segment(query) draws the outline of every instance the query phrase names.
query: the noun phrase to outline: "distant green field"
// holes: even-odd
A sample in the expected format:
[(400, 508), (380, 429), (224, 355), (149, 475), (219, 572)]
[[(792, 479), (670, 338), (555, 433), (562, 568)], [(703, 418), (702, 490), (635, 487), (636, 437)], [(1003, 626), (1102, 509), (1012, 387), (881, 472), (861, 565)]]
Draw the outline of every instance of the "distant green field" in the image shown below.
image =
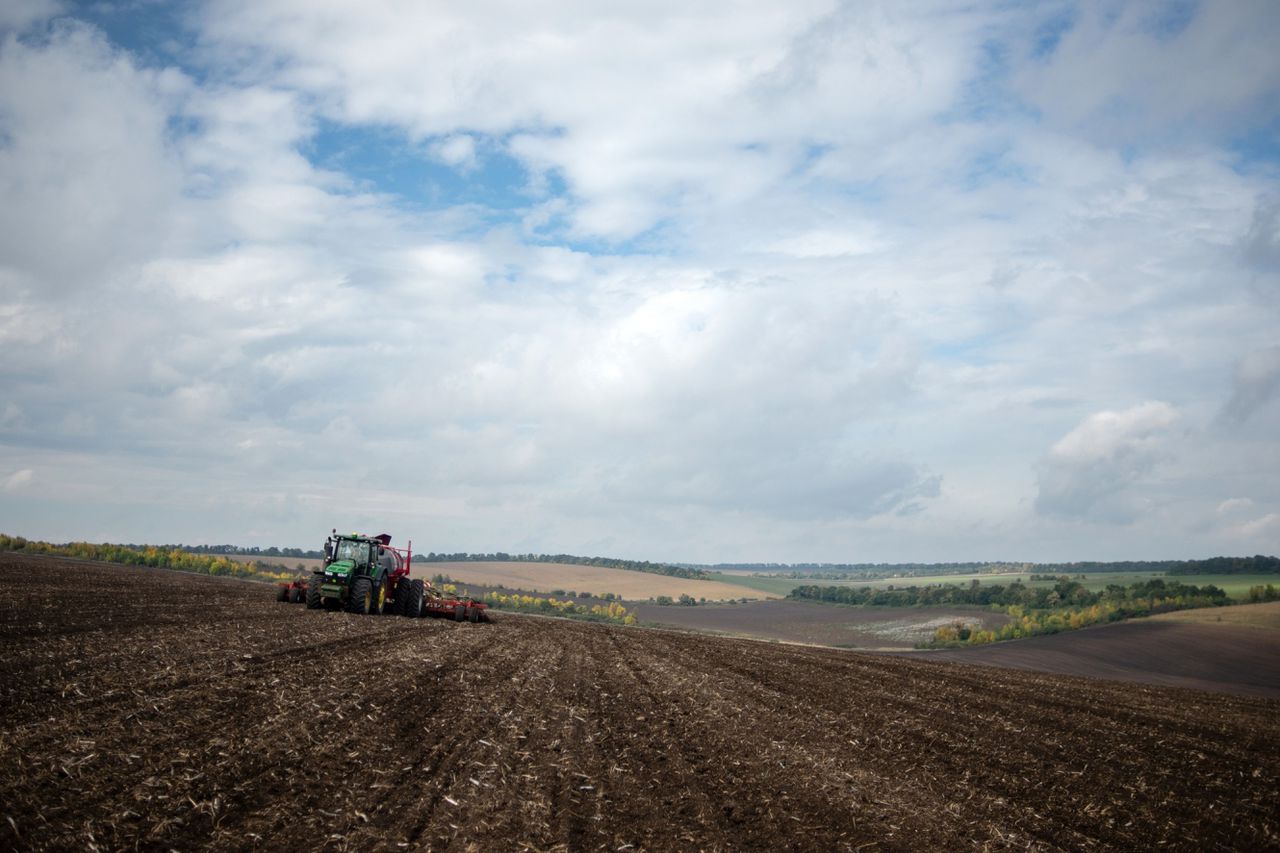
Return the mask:
[[(773, 577), (762, 575), (746, 575), (711, 572), (708, 579), (741, 586), (750, 589), (785, 596), (793, 589), (808, 582), (803, 580)], [(821, 583), (838, 583), (830, 581)]]
[[(711, 579), (784, 596), (799, 585), (868, 587), (883, 588), (891, 585), (897, 587), (939, 584), (966, 585), (977, 579), (980, 584), (995, 584), (1006, 585), (1018, 580), (1030, 586), (1051, 586), (1052, 581), (1030, 581), (1030, 573), (990, 574), (959, 574), (890, 578), (872, 580), (858, 579), (835, 580), (825, 579), (800, 579), (755, 575), (744, 575), (713, 573)], [(1233, 575), (1166, 575), (1162, 572), (1118, 572), (1114, 573), (1085, 573), (1082, 580), (1078, 575), (1071, 576), (1091, 591), (1101, 590), (1109, 584), (1127, 586), (1156, 577), (1164, 577), (1168, 580), (1196, 586), (1212, 584), (1221, 588), (1233, 599), (1243, 599), (1250, 587), (1269, 583), (1280, 586), (1280, 574)]]

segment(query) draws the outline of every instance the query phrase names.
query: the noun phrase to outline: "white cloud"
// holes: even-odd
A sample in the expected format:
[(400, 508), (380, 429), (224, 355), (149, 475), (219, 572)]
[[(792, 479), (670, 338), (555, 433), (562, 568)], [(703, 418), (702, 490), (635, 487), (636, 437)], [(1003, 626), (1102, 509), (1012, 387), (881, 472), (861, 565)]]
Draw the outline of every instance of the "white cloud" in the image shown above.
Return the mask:
[(1269, 513), (1267, 515), (1231, 526), (1226, 530), (1229, 536), (1243, 540), (1250, 540), (1260, 543), (1260, 547), (1273, 549), (1280, 546), (1280, 513)]
[(24, 489), (32, 483), (34, 479), (34, 471), (29, 468), (21, 469), (11, 474), (0, 483), (0, 490), (7, 492), (17, 492)]
[(1218, 515), (1234, 515), (1246, 511), (1255, 504), (1250, 498), (1231, 498), (1221, 502), (1217, 508)]
[(0, 254), (2, 267), (38, 278), (42, 289), (64, 291), (99, 283), (120, 265), (148, 257), (163, 246), (170, 231), (170, 215), (180, 193), (182, 177), (165, 129), (173, 95), (188, 84), (181, 73), (141, 71), (113, 50), (97, 31), (65, 19), (56, 24), (46, 44), (30, 44), (8, 37), (0, 48), (0, 135), (6, 142), (0, 149)]
[(1178, 412), (1167, 403), (1151, 401), (1120, 411), (1105, 411), (1091, 415), (1052, 446), (1041, 463), (1036, 508), (1042, 514), (1125, 522), (1132, 521), (1140, 508), (1125, 491), (1145, 476), (1165, 457), (1165, 436), (1178, 419)]
[(980, 26), (955, 12), (946, 32), (922, 25), (932, 8), (844, 6), (833, 12), (825, 1), (777, 6), (724, 4), (674, 11), (650, 3), (613, 6), (608, 14), (585, 16), (573, 5), (532, 8), (425, 10), (389, 6), (355, 9), (294, 4), (225, 2), (210, 10), (204, 29), (212, 47), (284, 59), (269, 65), (274, 81), (314, 94), (328, 113), (346, 122), (396, 124), (417, 138), (442, 137), (435, 150), (445, 157), (462, 156), (468, 130), (497, 136), (516, 130), (508, 149), (536, 170), (557, 170), (580, 205), (569, 213), (575, 233), (623, 239), (650, 228), (674, 208), (743, 204), (785, 176), (809, 144), (854, 141), (874, 147), (891, 140), (898, 129), (944, 109), (959, 87), (969, 52), (979, 50)]
[(466, 134), (456, 134), (445, 139), (433, 146), (433, 150), (437, 157), (447, 164), (454, 167), (465, 171), (475, 168), (477, 161), (475, 138)]

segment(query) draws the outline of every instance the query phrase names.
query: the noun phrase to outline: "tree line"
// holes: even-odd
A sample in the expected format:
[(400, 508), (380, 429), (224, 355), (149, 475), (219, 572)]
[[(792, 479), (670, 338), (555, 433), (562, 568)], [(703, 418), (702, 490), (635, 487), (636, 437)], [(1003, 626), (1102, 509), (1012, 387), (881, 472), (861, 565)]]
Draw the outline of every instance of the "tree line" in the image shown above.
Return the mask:
[(637, 619), (622, 603), (616, 601), (605, 604), (585, 605), (569, 599), (558, 599), (554, 596), (544, 597), (516, 593), (508, 594), (496, 591), (483, 593), (482, 600), (494, 608), (522, 612), (562, 616), (586, 621), (607, 622), (625, 625), (634, 625)]
[(772, 574), (779, 577), (802, 579), (830, 579), (906, 577), (957, 574), (985, 574), (1034, 572), (1048, 574), (1162, 572), (1173, 575), (1216, 574), (1259, 574), (1280, 573), (1280, 557), (1256, 555), (1251, 557), (1215, 557), (1197, 560), (1121, 561), (1097, 561), (1042, 563), (1014, 561), (919, 563), (723, 563), (707, 567), (713, 570), (736, 570)]
[(78, 542), (55, 544), (0, 534), (0, 551), (10, 551), (99, 561), (123, 565), (169, 569), (201, 574), (275, 581), (289, 580), (294, 575), (287, 567), (258, 560), (247, 562), (233, 560), (224, 555), (209, 555), (190, 552), (175, 546), (148, 546), (86, 543)]
[(971, 583), (967, 586), (945, 584), (891, 588), (805, 585), (795, 588), (787, 597), (842, 604), (878, 607), (904, 607), (966, 605), (991, 606), (1006, 608), (1014, 606), (1032, 610), (1045, 610), (1071, 606), (1090, 606), (1105, 602), (1121, 604), (1156, 597), (1198, 602), (1190, 606), (1215, 606), (1231, 603), (1225, 591), (1211, 584), (1200, 587), (1157, 578), (1138, 582), (1126, 587), (1111, 583), (1100, 591), (1091, 591), (1077, 580), (1060, 576), (1052, 587), (1032, 587), (1017, 581), (1007, 585)]

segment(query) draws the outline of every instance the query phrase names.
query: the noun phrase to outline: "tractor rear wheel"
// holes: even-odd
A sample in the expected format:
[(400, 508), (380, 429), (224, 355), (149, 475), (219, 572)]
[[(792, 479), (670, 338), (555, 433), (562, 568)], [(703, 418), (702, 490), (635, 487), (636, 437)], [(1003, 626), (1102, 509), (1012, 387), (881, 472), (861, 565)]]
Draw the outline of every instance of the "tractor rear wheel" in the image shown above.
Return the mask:
[(319, 575), (313, 575), (309, 582), (306, 594), (306, 605), (308, 609), (320, 609), (323, 602), (320, 589), (324, 579)]
[(466, 619), (466, 608), (461, 604), (455, 605), (454, 614), (454, 618), (456, 622), (464, 622)]
[(365, 615), (370, 613), (375, 601), (371, 581), (366, 577), (356, 578), (352, 586), (348, 603), (348, 612)]
[(417, 618), (423, 615), (422, 611), (423, 607), (424, 585), (422, 579), (414, 579), (409, 582), (410, 594), (410, 599), (408, 604), (408, 608), (403, 614), (410, 618)]

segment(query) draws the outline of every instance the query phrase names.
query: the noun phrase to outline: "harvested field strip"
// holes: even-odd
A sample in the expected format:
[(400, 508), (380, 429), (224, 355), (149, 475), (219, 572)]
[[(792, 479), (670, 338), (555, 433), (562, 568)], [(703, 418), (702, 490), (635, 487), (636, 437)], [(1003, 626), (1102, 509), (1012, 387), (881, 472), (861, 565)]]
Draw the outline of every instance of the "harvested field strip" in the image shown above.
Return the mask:
[[(491, 626), (326, 613), (274, 602), (265, 587), (170, 573), (0, 557), (0, 578), (14, 591), (0, 615), (7, 653), (0, 661), (0, 811), (0, 846), (25, 849), (105, 848), (438, 849), (607, 849), (915, 849), (944, 847), (1258, 849), (1278, 844), (1280, 703), (996, 669), (505, 615)], [(133, 612), (125, 622), (98, 618), (118, 605)], [(42, 584), (15, 584), (38, 570)]]
[(764, 598), (777, 596), (722, 582), (681, 578), (628, 570), (578, 565), (511, 562), (448, 562), (414, 563), (413, 575), (427, 577), (440, 573), (457, 579), (462, 583), (493, 587), (500, 585), (514, 589), (536, 590), (545, 594), (557, 589), (589, 592), (599, 595), (610, 592), (627, 600), (645, 600), (662, 595), (678, 598), (682, 594), (714, 601), (744, 598)]
[(1150, 618), (1159, 621), (1192, 622), (1232, 625), (1241, 625), (1280, 631), (1280, 602), (1268, 602), (1207, 609), (1188, 610), (1161, 614)]

